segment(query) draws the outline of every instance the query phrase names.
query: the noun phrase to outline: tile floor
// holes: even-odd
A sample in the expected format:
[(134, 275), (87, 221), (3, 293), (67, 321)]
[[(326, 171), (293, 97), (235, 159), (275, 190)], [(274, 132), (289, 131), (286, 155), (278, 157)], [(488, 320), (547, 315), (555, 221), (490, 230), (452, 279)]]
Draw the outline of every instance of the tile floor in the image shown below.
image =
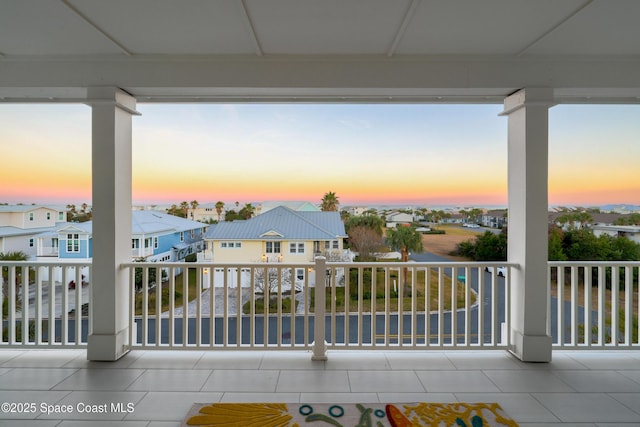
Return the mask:
[[(198, 402), (280, 401), (285, 402), (392, 402), (425, 401), (444, 402), (467, 401), (497, 402), (522, 426), (607, 427), (640, 426), (640, 351), (578, 352), (556, 351), (552, 362), (547, 364), (522, 363), (506, 352), (494, 352), (332, 351), (327, 362), (311, 362), (309, 352), (133, 351), (117, 362), (88, 362), (82, 350), (6, 350), (0, 350), (0, 403), (10, 403), (14, 410), (23, 404), (34, 411), (23, 413), (0, 411), (0, 426), (86, 426), (177, 427), (192, 404)], [(70, 408), (70, 412), (46, 414), (46, 408), (59, 409)]]

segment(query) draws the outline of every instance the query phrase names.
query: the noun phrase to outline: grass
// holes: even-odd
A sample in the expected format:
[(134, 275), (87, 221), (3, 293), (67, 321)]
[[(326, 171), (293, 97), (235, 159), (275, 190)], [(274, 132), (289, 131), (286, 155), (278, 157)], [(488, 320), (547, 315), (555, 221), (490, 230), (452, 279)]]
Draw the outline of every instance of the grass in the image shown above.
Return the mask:
[[(388, 303), (391, 311), (397, 311), (400, 303), (400, 282), (397, 271), (390, 272), (388, 278), (382, 269), (378, 269), (376, 274), (374, 303), (372, 305), (372, 283), (371, 278), (367, 276), (366, 271), (372, 269), (363, 269), (362, 299), (358, 294), (358, 283), (357, 279), (350, 278), (349, 287), (349, 312), (357, 312), (361, 302), (363, 312), (371, 312), (372, 308), (377, 312), (384, 312)], [(416, 306), (419, 311), (424, 311), (426, 306), (426, 290), (425, 270), (417, 270), (415, 288), (402, 291), (402, 311), (411, 311), (414, 303), (411, 295), (415, 293)], [(438, 310), (440, 301), (439, 282), (439, 271), (429, 269), (428, 289), (429, 299), (428, 311)], [(331, 295), (332, 289), (327, 287), (326, 309), (331, 310), (332, 300), (335, 300), (336, 311), (344, 312), (346, 307), (345, 296), (346, 287), (335, 287), (335, 295)], [(451, 278), (445, 276), (442, 297), (444, 310), (451, 310), (453, 306), (453, 290), (451, 284)], [(466, 287), (463, 282), (456, 280), (455, 284), (456, 294), (455, 309), (464, 308)], [(315, 304), (315, 289), (311, 288), (311, 312)], [(407, 273), (407, 282), (411, 285), (414, 272), (410, 269)], [(476, 294), (470, 293), (470, 305), (476, 302)], [(395, 279), (397, 288), (393, 289)]]
[[(187, 276), (188, 280), (188, 284), (187, 291), (189, 300), (193, 300), (198, 295), (197, 282), (197, 268), (189, 268)], [(184, 282), (184, 272), (176, 276), (175, 281), (174, 298), (175, 302), (174, 307), (176, 308), (182, 306), (184, 302), (183, 288)], [(162, 287), (161, 300), (161, 312), (169, 311), (170, 307), (170, 291), (169, 280), (163, 282)], [(150, 290), (148, 294), (148, 315), (156, 315), (157, 287)], [(143, 299), (143, 293), (137, 292), (135, 298), (135, 305), (136, 315), (142, 315)]]

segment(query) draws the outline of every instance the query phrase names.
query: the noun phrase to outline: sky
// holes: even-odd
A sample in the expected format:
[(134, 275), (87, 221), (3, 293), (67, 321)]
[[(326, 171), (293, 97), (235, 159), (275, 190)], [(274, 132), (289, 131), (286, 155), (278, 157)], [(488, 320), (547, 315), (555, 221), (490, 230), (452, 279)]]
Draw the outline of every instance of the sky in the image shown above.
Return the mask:
[[(341, 205), (496, 206), (507, 205), (507, 118), (498, 116), (503, 105), (337, 104), (137, 104), (142, 116), (133, 117), (133, 199), (135, 204), (169, 204), (183, 201), (255, 203), (270, 200), (302, 200), (318, 203), (326, 192), (336, 192)], [(91, 204), (91, 110), (87, 105), (63, 104), (0, 104), (0, 203), (22, 203)], [(549, 204), (591, 206), (613, 203), (640, 204), (640, 106), (561, 105), (550, 108), (549, 135)]]

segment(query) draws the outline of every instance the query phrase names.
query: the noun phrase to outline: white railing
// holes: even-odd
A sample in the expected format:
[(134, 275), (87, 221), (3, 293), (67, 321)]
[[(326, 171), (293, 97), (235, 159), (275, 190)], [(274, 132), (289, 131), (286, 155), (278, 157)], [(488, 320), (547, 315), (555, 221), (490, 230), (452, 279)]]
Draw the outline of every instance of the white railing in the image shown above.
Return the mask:
[(14, 262), (0, 261), (0, 268), (2, 275), (2, 286), (0, 292), (0, 298), (2, 309), (2, 327), (0, 333), (0, 347), (67, 348), (86, 347), (87, 336), (91, 327), (90, 306), (91, 293), (90, 282), (91, 263), (72, 263), (68, 264), (18, 261)]
[[(311, 349), (317, 359), (328, 349), (500, 349), (509, 347), (510, 282), (515, 265), (505, 263), (335, 263), (318, 260), (314, 263), (296, 264), (268, 263), (237, 264), (195, 263), (124, 263), (130, 274), (130, 342), (132, 348)], [(552, 337), (555, 349), (640, 349), (638, 319), (640, 315), (639, 262), (549, 262), (548, 332)], [(90, 329), (91, 263), (1, 262), (0, 269), (2, 274), (0, 347), (85, 347)], [(506, 267), (506, 277), (498, 277), (499, 267)]]
[(589, 349), (640, 348), (638, 322), (640, 316), (639, 301), (639, 284), (640, 262), (549, 262), (549, 290), (550, 296), (548, 331), (553, 338), (554, 348)]
[(321, 358), (325, 349), (432, 349), (508, 348), (509, 298), (509, 273), (505, 279), (484, 271), (489, 267), (506, 266), (508, 272), (512, 268), (505, 263), (326, 263), (320, 257), (315, 263), (297, 264), (268, 264), (164, 263), (142, 262), (123, 265), (130, 271), (131, 313), (130, 343), (133, 348), (313, 349), (314, 355)]

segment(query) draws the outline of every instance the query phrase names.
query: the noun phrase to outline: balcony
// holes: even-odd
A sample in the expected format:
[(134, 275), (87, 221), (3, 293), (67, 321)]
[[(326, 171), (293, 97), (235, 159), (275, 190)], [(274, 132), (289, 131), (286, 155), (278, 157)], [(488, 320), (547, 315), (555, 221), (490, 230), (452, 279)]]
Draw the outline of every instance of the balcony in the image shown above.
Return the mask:
[[(90, 284), (70, 289), (62, 283), (79, 282), (88, 264), (68, 265), (34, 262), (3, 262), (3, 329), (0, 350), (0, 394), (5, 402), (84, 403), (133, 402), (134, 412), (108, 414), (2, 414), (5, 419), (163, 421), (177, 426), (192, 403), (210, 401), (363, 402), (408, 401), (496, 401), (521, 425), (609, 422), (637, 426), (640, 391), (638, 340), (638, 263), (549, 263), (548, 330), (553, 339), (553, 360), (549, 363), (525, 363), (510, 355), (510, 286), (517, 266), (508, 264), (505, 278), (485, 271), (505, 264), (489, 263), (326, 263), (319, 261), (303, 265), (265, 264), (219, 265), (208, 263), (131, 263), (121, 266), (129, 272), (129, 352), (114, 363), (86, 361), (87, 335), (92, 328)], [(310, 274), (294, 287), (296, 304), (282, 303), (290, 297), (290, 273), (302, 267)], [(168, 274), (154, 286), (152, 278), (164, 269)], [(183, 298), (154, 298), (167, 292)], [(210, 273), (216, 268), (226, 273), (217, 277)], [(260, 299), (272, 301), (263, 311)], [(324, 316), (324, 322), (313, 322), (317, 316)], [(406, 276), (408, 286), (399, 285)]]

